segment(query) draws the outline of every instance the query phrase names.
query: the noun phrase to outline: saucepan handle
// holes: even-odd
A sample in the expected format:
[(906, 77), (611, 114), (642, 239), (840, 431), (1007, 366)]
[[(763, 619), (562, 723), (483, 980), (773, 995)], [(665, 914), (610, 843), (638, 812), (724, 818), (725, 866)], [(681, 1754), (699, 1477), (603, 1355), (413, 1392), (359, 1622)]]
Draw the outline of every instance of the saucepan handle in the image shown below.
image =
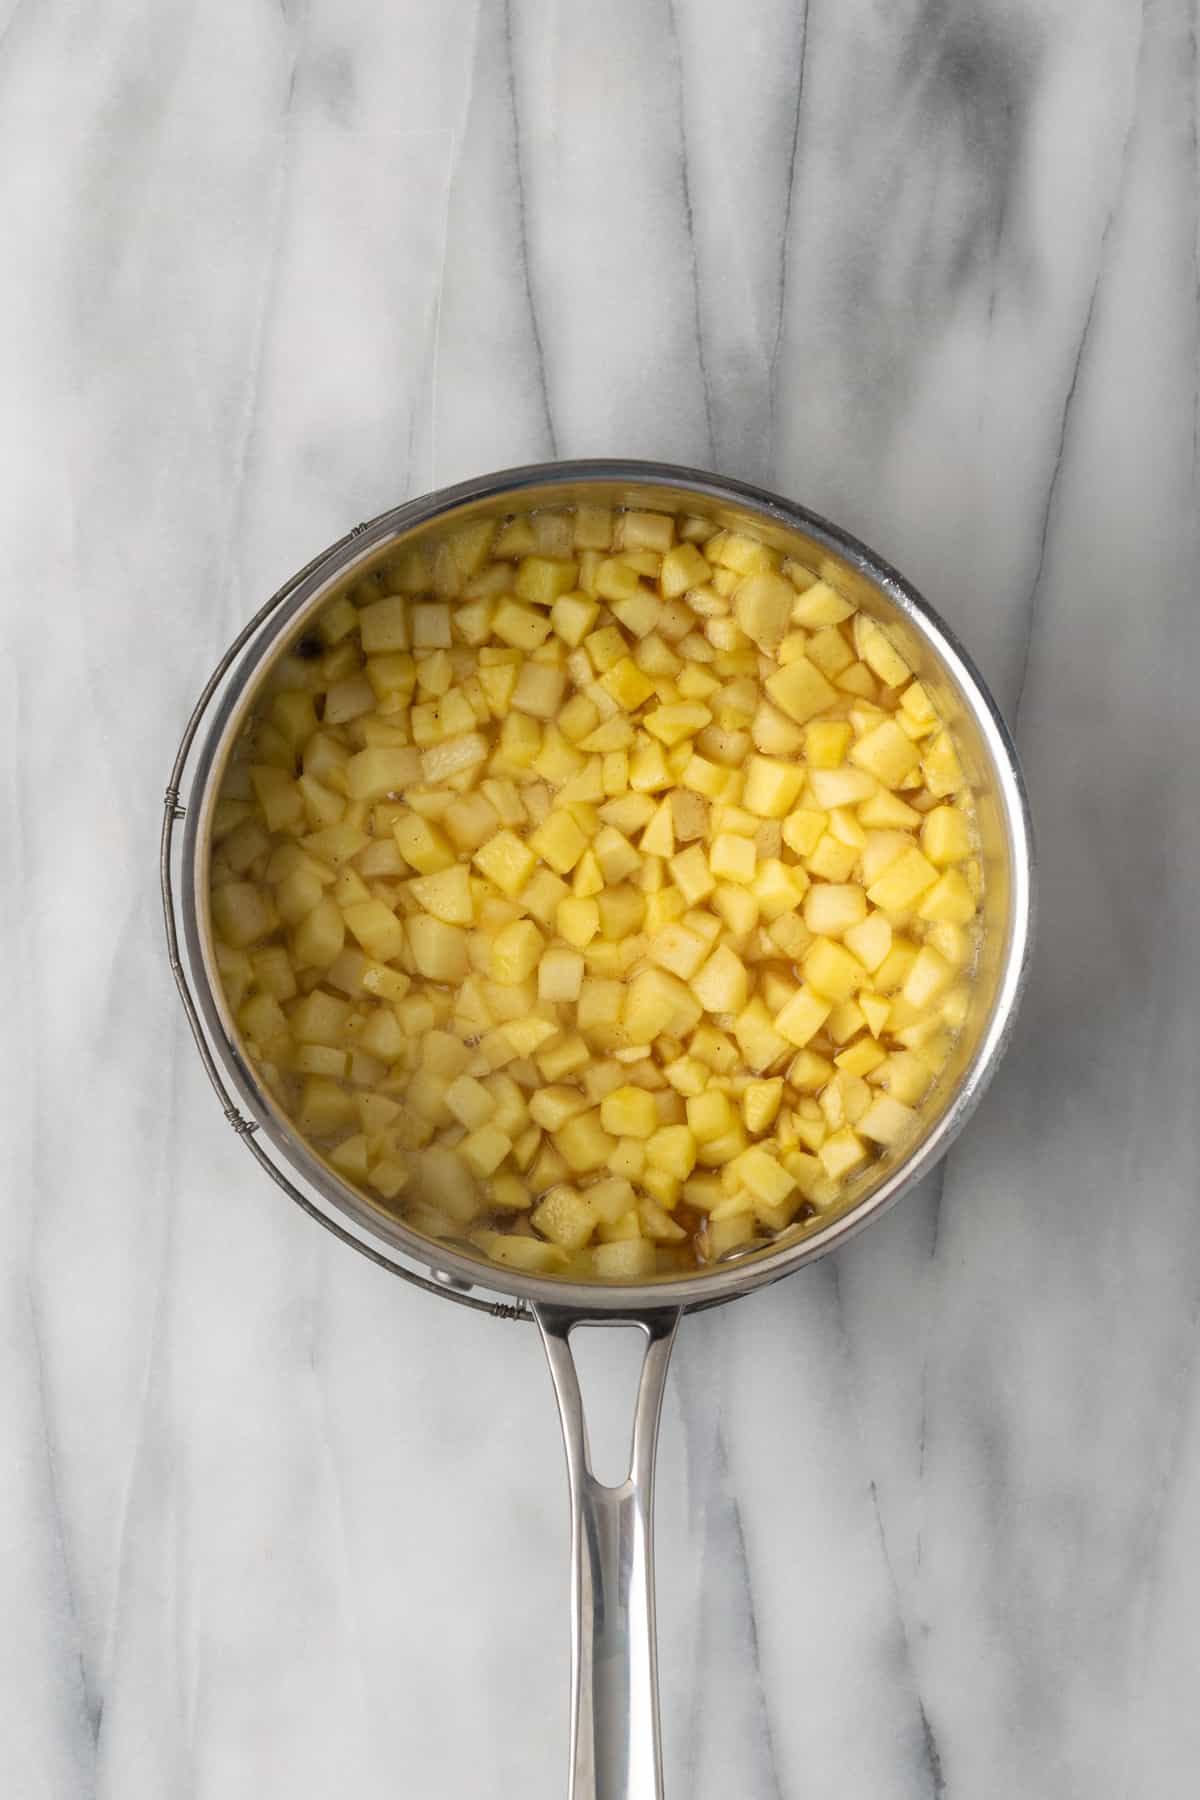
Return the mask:
[(680, 1313), (675, 1310), (598, 1322), (638, 1326), (646, 1340), (633, 1428), (631, 1461), (627, 1477), (618, 1487), (601, 1484), (592, 1473), (580, 1385), (569, 1341), (572, 1328), (584, 1322), (578, 1313), (536, 1304), (534, 1310), (550, 1366), (564, 1434), (572, 1514), (572, 1669), (571, 1800), (660, 1800), (663, 1792), (658, 1707), (654, 1602), (652, 1512), (656, 1444), (667, 1370)]

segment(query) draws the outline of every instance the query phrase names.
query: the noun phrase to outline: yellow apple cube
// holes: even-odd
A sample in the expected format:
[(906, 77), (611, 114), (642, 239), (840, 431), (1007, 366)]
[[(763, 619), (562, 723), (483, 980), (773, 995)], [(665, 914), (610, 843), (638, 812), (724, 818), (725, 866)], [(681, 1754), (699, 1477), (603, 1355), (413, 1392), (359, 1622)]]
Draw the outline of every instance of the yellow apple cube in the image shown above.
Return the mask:
[(892, 948), (892, 923), (881, 913), (867, 913), (863, 921), (850, 926), (842, 936), (842, 941), (852, 956), (856, 956), (864, 968), (875, 971)]
[(818, 937), (806, 953), (803, 963), (804, 978), (818, 994), (834, 1002), (848, 999), (857, 989), (865, 984), (865, 972), (861, 964), (843, 945), (825, 937)]
[(568, 1120), (555, 1135), (555, 1145), (569, 1169), (578, 1174), (606, 1167), (615, 1145), (616, 1139), (603, 1128), (599, 1109), (591, 1109)]
[(737, 1017), (733, 1029), (738, 1048), (749, 1069), (756, 1073), (764, 1073), (792, 1048), (789, 1039), (781, 1034), (761, 998), (756, 995)]
[(705, 940), (682, 923), (673, 922), (667, 924), (650, 939), (647, 949), (649, 957), (661, 967), (687, 981), (696, 974), (707, 955), (708, 946)]
[(860, 613), (855, 619), (854, 634), (859, 656), (888, 688), (901, 686), (911, 678), (912, 670), (891, 643), (884, 630), (877, 622)]
[(216, 929), (229, 945), (241, 949), (256, 942), (274, 928), (277, 921), (275, 910), (268, 895), (252, 883), (230, 883), (213, 890), (211, 905)]
[(953, 739), (947, 730), (942, 730), (930, 744), (921, 761), (921, 767), (928, 790), (939, 797), (944, 797), (956, 792), (962, 787), (964, 778)]
[(544, 941), (540, 932), (531, 919), (517, 919), (501, 929), (492, 941), (490, 958), (492, 979), (506, 985), (511, 985), (524, 981), (537, 968), (544, 949)]
[(452, 925), (468, 925), (474, 919), (474, 906), (467, 867), (461, 863), (432, 875), (414, 878), (409, 884), (408, 889), (423, 910)]
[(796, 724), (802, 725), (834, 704), (837, 694), (823, 673), (803, 655), (767, 677), (764, 686), (772, 701)]
[(860, 993), (858, 1000), (868, 1028), (873, 1036), (877, 1039), (882, 1035), (891, 1010), (892, 1002), (877, 994)]
[(421, 874), (431, 874), (451, 867), (456, 860), (454, 848), (438, 825), (415, 812), (408, 812), (398, 818), (392, 828), (395, 842), (406, 862)]
[(647, 714), (644, 719), (645, 729), (667, 746), (679, 744), (711, 723), (713, 714), (702, 702), (685, 700), (669, 704), (661, 705)]
[(656, 1269), (656, 1253), (653, 1243), (645, 1238), (639, 1238), (596, 1244), (591, 1251), (593, 1270), (596, 1280), (634, 1283), (653, 1275)]
[(902, 852), (867, 889), (867, 896), (872, 905), (888, 912), (898, 913), (906, 911), (926, 890), (934, 885), (938, 878), (938, 872), (917, 847), (913, 847)]
[(803, 768), (756, 754), (749, 757), (745, 766), (744, 806), (759, 817), (781, 819), (791, 811), (804, 784), (805, 776)]
[(717, 836), (711, 844), (708, 858), (710, 872), (715, 879), (735, 882), (744, 885), (753, 881), (757, 862), (755, 847), (752, 839), (727, 831)]
[(817, 1153), (826, 1174), (833, 1180), (842, 1180), (862, 1167), (868, 1159), (868, 1150), (851, 1126), (846, 1125), (826, 1137)]
[[(465, 932), (461, 929), (422, 912), (409, 919), (406, 927), (409, 946), (417, 972), (433, 982), (455, 984), (464, 981), (469, 971)], [(356, 909), (348, 909), (347, 922), (355, 929), (350, 913)], [(378, 955), (365, 941), (364, 946), (370, 953)]]
[(494, 1114), (496, 1103), (494, 1097), (481, 1083), (469, 1074), (463, 1073), (456, 1078), (446, 1090), (445, 1101), (448, 1108), (458, 1122), (468, 1131), (478, 1129)]
[(703, 586), (709, 581), (712, 572), (709, 564), (694, 544), (682, 542), (666, 552), (663, 558), (659, 579), (663, 595), (669, 599), (676, 598), (691, 588)]
[(601, 675), (599, 685), (624, 712), (633, 712), (655, 692), (654, 684), (629, 657), (625, 656), (615, 663)]
[(831, 1001), (808, 985), (804, 985), (784, 1005), (774, 1020), (776, 1030), (788, 1044), (802, 1049), (824, 1024), (832, 1009)]
[(739, 1013), (747, 1002), (749, 991), (749, 978), (745, 964), (728, 945), (720, 945), (708, 958), (695, 974), (692, 983), (693, 992), (706, 1011), (713, 1013)]
[(931, 1005), (953, 982), (956, 971), (935, 949), (925, 944), (918, 952), (902, 988), (902, 996), (908, 1006), (919, 1012)]
[(959, 870), (952, 868), (944, 871), (933, 886), (923, 896), (918, 910), (921, 918), (934, 923), (962, 926), (968, 924), (974, 917), (977, 909), (974, 895)]
[[(295, 966), (299, 969), (330, 967), (342, 951), (345, 939), (346, 920), (341, 910), (333, 900), (327, 898), (322, 900), (299, 922), (291, 936), (290, 949)], [(403, 929), (393, 932), (393, 927), (398, 927), (398, 921), (384, 908), (391, 923), (386, 929), (388, 944), (398, 939), (398, 943), (391, 953), (398, 954), (403, 945)]]
[(578, 950), (561, 946), (553, 946), (544, 952), (538, 966), (538, 984), (539, 998), (554, 1003), (570, 1003), (578, 1000), (584, 974), (584, 959)]
[(477, 1177), (484, 1180), (493, 1175), (512, 1148), (511, 1140), (492, 1124), (485, 1124), (466, 1136), (457, 1146), (457, 1153)]
[(645, 1159), (646, 1167), (643, 1184), (653, 1171), (672, 1180), (682, 1182), (690, 1175), (695, 1165), (697, 1150), (696, 1141), (688, 1126), (680, 1123), (658, 1127), (645, 1142)]
[(555, 922), (558, 933), (566, 940), (567, 944), (579, 949), (584, 949), (596, 935), (600, 927), (599, 909), (595, 898), (568, 895), (558, 902), (555, 914)]
[(903, 787), (920, 762), (920, 751), (893, 720), (888, 719), (859, 739), (849, 751), (850, 761), (873, 776), (888, 788)]
[(699, 1094), (686, 1099), (687, 1128), (697, 1144), (707, 1144), (734, 1130), (737, 1124), (737, 1116), (728, 1096), (722, 1090), (711, 1087)]
[(737, 1188), (750, 1194), (755, 1200), (770, 1206), (780, 1205), (791, 1195), (796, 1185), (794, 1178), (772, 1153), (761, 1145), (753, 1145), (733, 1160), (728, 1167), (728, 1172), (737, 1184)]
[(958, 806), (944, 805), (933, 808), (925, 816), (921, 832), (921, 846), (929, 861), (939, 867), (944, 867), (966, 860), (972, 853), (970, 829), (966, 816)]
[(879, 1094), (859, 1120), (856, 1129), (863, 1136), (886, 1147), (892, 1147), (914, 1132), (918, 1117), (914, 1110), (888, 1094)]
[(345, 924), (366, 953), (377, 962), (387, 962), (400, 955), (405, 946), (405, 927), (385, 903), (376, 899), (370, 899), (343, 907)]
[(819, 882), (811, 886), (804, 898), (803, 913), (805, 926), (817, 936), (839, 937), (853, 928), (863, 924), (867, 915), (866, 897), (862, 887), (854, 883), (842, 884)]
[(745, 576), (734, 591), (734, 613), (741, 630), (762, 649), (770, 651), (778, 647), (788, 631), (796, 593), (790, 582), (770, 570), (761, 570)]
[(560, 875), (564, 875), (574, 868), (588, 846), (587, 838), (571, 814), (564, 810), (555, 810), (529, 837), (528, 844), (530, 849)]
[(533, 874), (537, 859), (533, 849), (508, 829), (501, 829), (472, 854), (472, 862), (504, 895), (517, 896)]
[(551, 621), (546, 615), (512, 597), (501, 598), (493, 616), (492, 625), (493, 635), (515, 648), (529, 653), (542, 645), (551, 632)]
[(857, 807), (857, 816), (860, 824), (867, 829), (898, 829), (906, 831), (920, 825), (922, 814), (888, 789), (881, 788)]
[(658, 1116), (653, 1095), (642, 1088), (626, 1085), (611, 1091), (602, 1101), (600, 1109), (601, 1122), (605, 1130), (617, 1137), (650, 1138), (658, 1127)]
[(671, 858), (675, 852), (675, 839), (674, 818), (671, 798), (664, 798), (643, 830), (638, 846), (642, 853), (665, 859)]

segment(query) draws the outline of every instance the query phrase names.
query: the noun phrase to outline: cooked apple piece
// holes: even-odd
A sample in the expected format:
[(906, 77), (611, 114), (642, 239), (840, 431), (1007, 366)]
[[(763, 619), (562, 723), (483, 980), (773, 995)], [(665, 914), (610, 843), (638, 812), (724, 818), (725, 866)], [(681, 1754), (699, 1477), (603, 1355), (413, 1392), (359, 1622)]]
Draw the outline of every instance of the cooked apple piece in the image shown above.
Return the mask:
[(709, 852), (709, 869), (714, 879), (746, 884), (753, 881), (757, 863), (756, 849), (753, 841), (734, 832), (724, 832), (713, 839)]
[(810, 769), (808, 777), (809, 796), (816, 807), (828, 811), (837, 808), (855, 807), (871, 799), (877, 791), (876, 777), (863, 769), (843, 767), (825, 769), (817, 768)]
[(646, 951), (653, 962), (687, 981), (696, 974), (705, 958), (708, 946), (704, 938), (680, 923), (672, 922), (666, 924), (651, 937)]
[(854, 619), (854, 636), (859, 655), (887, 687), (900, 687), (911, 678), (912, 670), (891, 643), (884, 629), (875, 621), (860, 612)]
[(941, 797), (956, 793), (963, 785), (963, 774), (953, 739), (948, 730), (943, 729), (931, 743), (921, 759), (921, 767), (929, 792)]
[[(437, 983), (456, 983), (465, 979), (469, 970), (465, 933), (458, 927), (447, 924), (431, 915), (419, 913), (408, 920), (406, 928), (409, 949), (418, 973)], [(347, 922), (354, 928), (348, 913)]]
[(692, 982), (693, 991), (705, 1010), (711, 1013), (738, 1013), (744, 1007), (749, 996), (749, 977), (745, 964), (728, 945), (722, 944), (717, 947), (694, 975)]
[(659, 577), (661, 591), (665, 599), (674, 599), (685, 593), (690, 588), (701, 587), (710, 579), (712, 571), (710, 565), (695, 545), (690, 543), (680, 543), (667, 551), (664, 555)]
[(767, 651), (777, 649), (789, 629), (795, 592), (789, 581), (768, 569), (748, 574), (734, 590), (734, 609), (737, 622), (747, 637)]
[(934, 808), (924, 816), (921, 833), (922, 850), (935, 866), (943, 867), (964, 861), (970, 856), (972, 848), (969, 825), (965, 815), (958, 806), (943, 805)]
[(868, 889), (868, 898), (872, 904), (886, 912), (899, 913), (911, 906), (926, 890), (934, 885), (938, 879), (937, 872), (920, 851), (914, 847), (903, 851), (900, 855)]
[(767, 676), (764, 686), (771, 700), (797, 725), (803, 725), (835, 703), (836, 694), (826, 677), (803, 655), (776, 672)]
[(474, 919), (474, 903), (467, 868), (462, 864), (456, 864), (451, 868), (432, 875), (416, 878), (409, 885), (409, 891), (421, 907), (436, 918), (453, 925), (469, 925)]
[(587, 848), (588, 839), (574, 818), (564, 810), (552, 813), (528, 838), (528, 848), (559, 875), (565, 875), (573, 869)]
[(892, 719), (887, 719), (859, 739), (849, 751), (850, 761), (876, 778), (888, 789), (904, 786), (920, 761), (920, 751)]
[(759, 755), (752, 755), (747, 759), (743, 795), (744, 806), (752, 813), (764, 818), (781, 819), (791, 811), (804, 785), (805, 769)]
[(922, 896), (918, 910), (921, 918), (935, 924), (947, 924), (961, 927), (970, 923), (977, 911), (975, 898), (966, 880), (956, 868), (946, 870)]
[(214, 923), (225, 942), (238, 950), (260, 940), (275, 927), (277, 915), (269, 897), (252, 882), (226, 884), (213, 890), (211, 901)]
[(294, 968), (300, 970), (329, 968), (342, 951), (345, 940), (346, 921), (342, 911), (332, 898), (323, 898), (300, 921), (291, 935), (290, 952)]
[(869, 1108), (859, 1121), (857, 1128), (860, 1134), (891, 1148), (910, 1134), (916, 1126), (918, 1116), (915, 1111), (888, 1094), (880, 1094), (872, 1102)]
[(492, 1260), (528, 1273), (560, 1275), (568, 1265), (567, 1255), (560, 1246), (532, 1237), (486, 1231), (475, 1235)]
[(639, 1237), (621, 1241), (598, 1244), (591, 1251), (594, 1273), (597, 1279), (603, 1280), (635, 1282), (655, 1274), (656, 1260), (653, 1243), (646, 1239)]
[(854, 883), (839, 884), (818, 882), (809, 888), (803, 902), (804, 922), (809, 931), (819, 936), (839, 937), (865, 921), (867, 912), (866, 896), (861, 886)]
[(784, 1005), (774, 1021), (775, 1030), (789, 1044), (801, 1049), (818, 1033), (832, 1009), (832, 1002), (811, 987), (804, 985)]
[(604, 1129), (617, 1137), (650, 1138), (658, 1127), (658, 1115), (652, 1094), (641, 1088), (626, 1085), (614, 1089), (601, 1101), (600, 1116)]
[(464, 1073), (457, 1077), (446, 1090), (446, 1104), (453, 1115), (468, 1131), (477, 1129), (488, 1121), (495, 1110), (496, 1104), (494, 1097), (482, 1084), (471, 1075)]
[(818, 937), (810, 947), (803, 960), (803, 968), (806, 981), (821, 995), (835, 1001), (848, 999), (855, 990), (865, 984), (865, 972), (854, 956), (844, 946), (827, 937)]

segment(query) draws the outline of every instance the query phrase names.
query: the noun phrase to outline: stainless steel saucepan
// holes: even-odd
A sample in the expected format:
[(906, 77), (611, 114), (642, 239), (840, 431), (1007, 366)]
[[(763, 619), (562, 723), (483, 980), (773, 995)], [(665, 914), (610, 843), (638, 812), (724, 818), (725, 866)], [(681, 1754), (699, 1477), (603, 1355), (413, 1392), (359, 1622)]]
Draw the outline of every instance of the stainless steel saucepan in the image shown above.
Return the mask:
[[(543, 464), (492, 474), (407, 503), (353, 530), (286, 583), (246, 626), (213, 672), (186, 727), (166, 791), (160, 873), (170, 961), (194, 1038), (227, 1119), (278, 1186), (337, 1237), (417, 1287), (502, 1318), (536, 1321), (549, 1360), (565, 1438), (572, 1516), (572, 1800), (655, 1800), (662, 1792), (653, 1600), (652, 1501), (656, 1439), (668, 1362), (681, 1315), (749, 1294), (819, 1258), (880, 1215), (943, 1155), (974, 1109), (1003, 1052), (1026, 971), (1031, 936), (1033, 860), (1027, 801), (1011, 738), (977, 671), (941, 620), (898, 573), (847, 534), (782, 498), (699, 470), (616, 460)], [(365, 574), (412, 534), (524, 509), (582, 503), (684, 510), (753, 532), (822, 572), (865, 613), (881, 619), (953, 728), (975, 795), (985, 877), (983, 941), (969, 1018), (929, 1104), (924, 1135), (900, 1157), (874, 1165), (858, 1198), (822, 1224), (738, 1249), (718, 1266), (634, 1285), (581, 1284), (520, 1273), (426, 1238), (371, 1203), (313, 1154), (254, 1075), (222, 993), (213, 950), (208, 898), (211, 818), (228, 754), (271, 666), (294, 644), (328, 596), (356, 574)], [(628, 1476), (615, 1487), (594, 1477), (570, 1334), (581, 1323), (634, 1324), (646, 1336)], [(187, 805), (180, 796), (191, 763)]]

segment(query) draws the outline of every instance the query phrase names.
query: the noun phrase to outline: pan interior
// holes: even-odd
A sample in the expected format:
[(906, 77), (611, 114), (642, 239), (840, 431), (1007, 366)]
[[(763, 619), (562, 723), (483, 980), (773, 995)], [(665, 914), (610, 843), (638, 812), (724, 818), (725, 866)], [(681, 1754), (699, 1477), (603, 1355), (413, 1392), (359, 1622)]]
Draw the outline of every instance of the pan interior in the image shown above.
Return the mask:
[[(184, 936), (212, 1042), (247, 1105), (278, 1152), (315, 1196), (361, 1232), (461, 1283), (608, 1312), (719, 1302), (815, 1258), (875, 1216), (943, 1152), (973, 1106), (1002, 1047), (1026, 959), (1030, 902), (1030, 857), (1025, 803), (1011, 742), (977, 674), (940, 620), (894, 571), (836, 529), (777, 498), (691, 471), (596, 463), (510, 472), (396, 509), (329, 552), (287, 595), (246, 651), (220, 703), (201, 750), (184, 840)], [(214, 957), (208, 894), (212, 811), (231, 750), (274, 666), (300, 641), (313, 618), (340, 590), (360, 581), (398, 550), (476, 520), (580, 503), (697, 513), (728, 529), (743, 529), (815, 569), (861, 611), (881, 621), (951, 727), (973, 793), (984, 873), (983, 931), (967, 1017), (948, 1063), (921, 1107), (924, 1125), (920, 1140), (869, 1165), (831, 1213), (735, 1253), (728, 1263), (629, 1286), (577, 1284), (498, 1267), (465, 1241), (449, 1245), (421, 1236), (344, 1179), (310, 1148), (256, 1076), (224, 996)]]

